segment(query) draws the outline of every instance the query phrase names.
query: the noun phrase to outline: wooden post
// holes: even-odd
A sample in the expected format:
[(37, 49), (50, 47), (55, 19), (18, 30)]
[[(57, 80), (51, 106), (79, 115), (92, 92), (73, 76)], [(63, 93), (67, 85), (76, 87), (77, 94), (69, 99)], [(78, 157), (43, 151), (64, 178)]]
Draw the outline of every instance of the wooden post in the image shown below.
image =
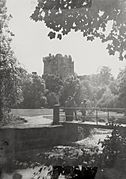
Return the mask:
[(107, 112), (107, 118), (109, 124), (109, 109)]
[(98, 110), (96, 108), (96, 125), (98, 125)]
[(59, 117), (60, 119), (59, 114), (59, 104), (55, 104), (57, 105), (54, 105), (53, 112), (53, 125), (58, 125), (59, 123)]

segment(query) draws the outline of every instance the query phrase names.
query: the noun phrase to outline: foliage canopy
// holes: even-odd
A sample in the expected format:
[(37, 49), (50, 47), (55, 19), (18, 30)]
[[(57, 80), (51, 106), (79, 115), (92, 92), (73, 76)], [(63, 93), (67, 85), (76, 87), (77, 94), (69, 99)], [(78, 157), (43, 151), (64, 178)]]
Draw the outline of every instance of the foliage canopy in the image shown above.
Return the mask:
[(11, 108), (13, 105), (21, 101), (22, 99), (20, 84), (21, 74), (19, 69), (19, 65), (17, 62), (17, 60), (11, 47), (11, 43), (13, 34), (9, 29), (8, 25), (8, 21), (12, 17), (7, 15), (6, 1), (2, 0), (0, 2), (0, 44), (0, 120), (2, 120), (4, 115), (4, 112)]
[(71, 30), (77, 31), (81, 31), (86, 39), (92, 41), (96, 38), (100, 38), (102, 42), (107, 42), (107, 48), (110, 55), (115, 55), (116, 52), (120, 53), (119, 54), (119, 59), (122, 60), (126, 57), (125, 53), (126, 47), (126, 18), (125, 20), (126, 14), (126, 4), (125, 0), (75, 0), (77, 1), (71, 0), (38, 0), (38, 4), (35, 9), (35, 10), (31, 16), (32, 19), (37, 22), (38, 21), (44, 21), (46, 26), (51, 29), (51, 30), (48, 35), (51, 39), (55, 38), (56, 37), (60, 39), (62, 39), (63, 35), (67, 35)]

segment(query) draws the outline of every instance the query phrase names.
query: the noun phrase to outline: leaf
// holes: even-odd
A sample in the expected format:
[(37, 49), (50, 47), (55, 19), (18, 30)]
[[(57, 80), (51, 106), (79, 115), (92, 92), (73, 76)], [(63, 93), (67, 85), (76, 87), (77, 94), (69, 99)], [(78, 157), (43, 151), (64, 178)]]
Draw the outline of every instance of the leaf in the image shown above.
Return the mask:
[(55, 38), (56, 34), (56, 33), (51, 31), (51, 33), (50, 31), (48, 35), (50, 38), (51, 39)]
[(62, 35), (60, 34), (58, 34), (57, 37), (60, 41), (62, 39)]
[[(125, 39), (126, 37), (125, 28), (126, 21), (124, 17), (126, 16), (125, 5), (125, 0), (93, 0), (95, 1), (89, 0), (70, 0), (66, 1), (62, 0), (43, 0), (38, 0), (38, 4), (35, 9), (35, 10), (32, 15), (31, 18), (36, 21), (44, 21), (48, 29), (49, 28), (54, 31), (52, 32), (52, 30), (48, 35), (50, 39), (52, 39), (57, 38), (61, 40), (61, 36), (60, 35), (56, 35), (54, 32), (58, 33), (62, 29), (61, 35), (68, 35), (71, 30), (78, 31), (82, 32), (84, 37), (87, 37), (87, 40), (93, 41), (95, 37), (100, 37), (100, 38), (103, 43), (108, 41), (111, 40), (113, 44), (113, 50), (119, 54), (121, 53), (119, 48), (117, 47), (117, 43), (122, 44), (124, 38)], [(45, 14), (44, 18), (41, 18), (41, 14), (42, 10)], [(115, 38), (115, 34), (119, 33), (118, 34), (116, 43), (113, 38)], [(122, 45), (121, 47), (123, 52), (126, 50), (126, 47)], [(108, 32), (108, 26), (111, 21), (112, 25), (109, 26), (110, 28)], [(116, 54), (112, 51), (108, 52), (112, 55)], [(108, 37), (105, 38), (106, 32), (108, 33)], [(121, 60), (125, 57), (120, 57)]]

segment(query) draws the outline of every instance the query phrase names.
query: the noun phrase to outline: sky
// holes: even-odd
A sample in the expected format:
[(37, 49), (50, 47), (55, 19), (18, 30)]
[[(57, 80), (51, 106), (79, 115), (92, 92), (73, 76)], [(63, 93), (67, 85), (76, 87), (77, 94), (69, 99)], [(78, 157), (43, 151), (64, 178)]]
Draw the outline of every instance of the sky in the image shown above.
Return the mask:
[(118, 57), (109, 55), (106, 49), (105, 44), (101, 43), (98, 39), (93, 42), (87, 42), (83, 37), (80, 32), (73, 32), (73, 31), (66, 36), (64, 36), (62, 40), (55, 39), (51, 40), (49, 39), (48, 34), (49, 31), (43, 22), (35, 22), (29, 18), (34, 10), (37, 0), (7, 0), (7, 5), (8, 13), (13, 16), (9, 24), (11, 30), (15, 35), (12, 43), (12, 47), (18, 60), (30, 73), (36, 71), (41, 76), (43, 72), (43, 57), (48, 56), (50, 52), (53, 55), (61, 53), (63, 55), (71, 55), (74, 63), (75, 72), (79, 75), (91, 74), (99, 72), (102, 66), (109, 66), (112, 70), (112, 74), (116, 77), (120, 70), (126, 66), (126, 61), (119, 61)]

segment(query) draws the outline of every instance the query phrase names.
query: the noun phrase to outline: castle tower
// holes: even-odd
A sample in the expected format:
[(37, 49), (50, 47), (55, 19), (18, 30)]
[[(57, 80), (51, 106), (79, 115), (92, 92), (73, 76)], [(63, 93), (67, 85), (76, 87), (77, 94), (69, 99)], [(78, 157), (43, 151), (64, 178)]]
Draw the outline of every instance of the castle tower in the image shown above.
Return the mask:
[(48, 74), (53, 74), (58, 76), (62, 78), (63, 79), (67, 78), (66, 77), (74, 74), (74, 62), (72, 60), (71, 56), (66, 56), (68, 55), (63, 56), (60, 54), (54, 55), (56, 56), (49, 54), (49, 56), (43, 58), (44, 66), (44, 70), (43, 75)]

